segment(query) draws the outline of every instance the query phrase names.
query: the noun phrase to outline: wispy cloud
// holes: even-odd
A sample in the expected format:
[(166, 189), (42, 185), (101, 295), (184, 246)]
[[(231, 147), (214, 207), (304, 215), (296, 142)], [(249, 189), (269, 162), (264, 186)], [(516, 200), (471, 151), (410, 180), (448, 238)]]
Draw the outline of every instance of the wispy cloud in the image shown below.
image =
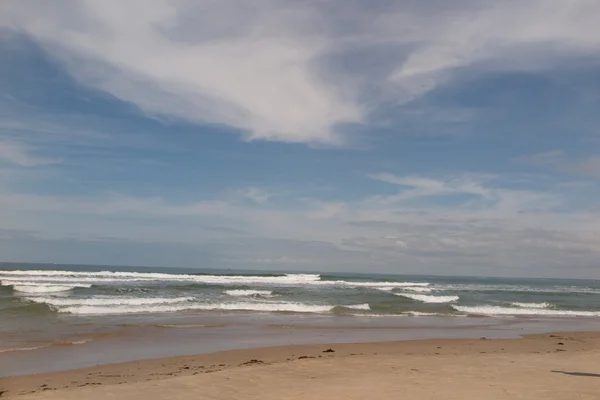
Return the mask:
[(255, 187), (250, 187), (242, 190), (242, 196), (251, 200), (257, 204), (262, 205), (266, 205), (268, 202), (271, 195), (266, 191), (262, 189)]
[(0, 164), (4, 163), (5, 164), (26, 167), (32, 167), (56, 163), (60, 162), (60, 160), (45, 157), (37, 155), (33, 148), (22, 143), (12, 141), (0, 140)]
[[(6, 194), (0, 196), (0, 215), (7, 229), (23, 229), (33, 232), (40, 238), (91, 240), (99, 236), (139, 242), (174, 243), (213, 247), (213, 256), (233, 263), (275, 265), (311, 263), (316, 268), (355, 269), (367, 262), (373, 265), (403, 265), (404, 271), (416, 272), (422, 267), (429, 271), (443, 273), (445, 268), (496, 274), (495, 268), (511, 266), (520, 268), (533, 263), (537, 270), (556, 276), (551, 267), (575, 262), (582, 269), (592, 265), (600, 252), (599, 215), (587, 211), (584, 204), (568, 212), (560, 211), (567, 203), (580, 197), (575, 187), (566, 196), (558, 186), (550, 190), (519, 190), (499, 185), (500, 180), (473, 184), (460, 175), (441, 178), (384, 174), (377, 177), (397, 185), (408, 185), (409, 191), (422, 190), (411, 197), (393, 201), (377, 193), (355, 201), (296, 201), (270, 202), (267, 208), (256, 202), (243, 203), (245, 190), (238, 191), (240, 198), (233, 198), (227, 193), (220, 199), (177, 204), (162, 198), (135, 198), (123, 196), (98, 197), (94, 199)], [(474, 194), (476, 200), (465, 198), (458, 204), (441, 202), (434, 205), (421, 201), (433, 194), (442, 198), (460, 193)], [(58, 226), (52, 223), (58, 216), (61, 222)], [(527, 274), (526, 268), (512, 273)]]
[[(261, 0), (249, 4), (236, 0), (219, 2), (172, 0), (132, 1), (30, 1), (5, 3), (0, 25), (26, 33), (43, 45), (51, 55), (61, 60), (80, 82), (107, 92), (140, 108), (150, 114), (202, 123), (224, 124), (240, 129), (246, 138), (309, 143), (341, 143), (344, 139), (338, 127), (345, 124), (367, 122), (377, 105), (405, 103), (435, 89), (452, 78), (455, 72), (466, 67), (488, 70), (529, 71), (548, 68), (575, 59), (596, 56), (600, 45), (600, 30), (597, 23), (600, 4), (593, 0), (581, 0), (549, 4), (541, 0), (493, 2), (457, 1), (449, 7), (436, 2), (395, 2), (376, 5), (352, 1), (312, 2)], [(366, 67), (361, 61), (375, 57), (377, 63)]]
[(459, 178), (452, 178), (445, 181), (417, 176), (398, 176), (387, 173), (369, 175), (373, 179), (403, 187), (410, 189), (406, 191), (402, 191), (399, 195), (395, 196), (396, 201), (410, 198), (432, 196), (441, 196), (453, 194), (470, 194), (485, 197), (489, 197), (492, 192), (482, 186), (481, 182), (467, 177)]
[[(28, 245), (39, 245), (38, 254), (61, 248), (109, 249), (152, 250), (155, 256), (167, 245), (194, 261), (202, 252), (213, 262), (228, 260), (245, 266), (309, 264), (316, 269), (359, 270), (366, 266), (394, 272), (496, 272), (507, 266), (534, 268), (519, 274), (569, 274), (566, 265), (582, 270), (597, 265), (600, 248), (600, 215), (597, 211), (599, 163), (595, 141), (579, 142), (594, 135), (598, 88), (592, 84), (600, 50), (600, 3), (594, 0), (548, 1), (365, 1), (207, 0), (104, 0), (27, 0), (4, 2), (0, 16), (0, 44), (11, 60), (0, 71), (0, 114), (0, 214), (6, 251), (19, 239), (25, 255)], [(25, 65), (41, 74), (35, 82), (22, 70)], [(221, 136), (236, 131), (245, 142)], [(269, 141), (310, 144), (306, 146), (248, 141)], [(14, 50), (23, 41), (32, 47)]]

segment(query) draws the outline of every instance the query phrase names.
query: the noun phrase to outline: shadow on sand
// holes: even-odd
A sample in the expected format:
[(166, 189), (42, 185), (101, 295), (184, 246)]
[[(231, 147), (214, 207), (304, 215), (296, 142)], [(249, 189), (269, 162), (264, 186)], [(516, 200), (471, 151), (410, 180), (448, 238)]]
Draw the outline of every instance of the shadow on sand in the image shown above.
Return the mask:
[(576, 372), (572, 372), (556, 370), (552, 370), (551, 372), (555, 373), (559, 373), (567, 375), (585, 377), (596, 377), (600, 378), (600, 374), (592, 373)]

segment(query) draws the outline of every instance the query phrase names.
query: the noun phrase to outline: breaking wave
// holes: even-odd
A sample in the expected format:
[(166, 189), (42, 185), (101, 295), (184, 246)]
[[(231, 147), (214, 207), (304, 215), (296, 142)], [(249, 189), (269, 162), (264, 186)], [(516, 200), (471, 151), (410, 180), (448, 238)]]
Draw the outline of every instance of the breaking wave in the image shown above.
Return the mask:
[(349, 305), (348, 305), (341, 306), (349, 309), (360, 310), (371, 310), (370, 305), (367, 303), (363, 303), (365, 304)]
[(93, 272), (67, 271), (53, 270), (49, 271), (43, 270), (18, 270), (14, 271), (0, 271), (0, 278), (5, 286), (15, 281), (21, 281), (25, 279), (29, 282), (35, 284), (51, 284), (74, 285), (80, 286), (92, 283), (102, 284), (111, 283), (146, 282), (181, 282), (222, 285), (284, 285), (301, 286), (305, 285), (326, 286), (357, 287), (375, 288), (386, 287), (424, 287), (430, 284), (425, 282), (374, 282), (335, 280), (322, 280), (321, 274), (286, 274), (270, 276), (250, 275), (204, 275), (128, 272), (113, 272), (109, 271)]
[(103, 306), (73, 306), (60, 308), (58, 312), (83, 315), (102, 315), (119, 314), (142, 313), (156, 313), (199, 310), (212, 311), (246, 311), (269, 312), (321, 313), (328, 312), (334, 307), (327, 305), (312, 305), (301, 303), (293, 303), (289, 302), (273, 303), (239, 302), (232, 303), (198, 304), (199, 303), (181, 304), (149, 305), (101, 307)]
[(58, 307), (81, 306), (144, 306), (149, 305), (172, 304), (183, 303), (191, 301), (195, 299), (194, 297), (159, 298), (137, 298), (129, 297), (107, 296), (105, 297), (83, 298), (75, 298), (71, 297), (67, 298), (47, 297), (29, 297), (27, 300), (40, 303), (45, 303), (52, 306)]
[(31, 351), (43, 348), (44, 346), (37, 346), (33, 347), (29, 347), (9, 348), (0, 348), (0, 353), (12, 352), (27, 351)]
[(395, 295), (422, 302), (427, 303), (449, 303), (454, 302), (459, 300), (459, 296), (441, 296), (423, 295), (419, 294), (401, 293), (394, 293)]
[(38, 284), (34, 283), (28, 284), (24, 283), (16, 284), (13, 283), (8, 286), (12, 286), (13, 290), (17, 292), (34, 294), (37, 293), (48, 293), (67, 292), (74, 289), (79, 288), (88, 288), (92, 286), (91, 284), (77, 284), (73, 285), (57, 284), (54, 285), (50, 284)]
[(543, 309), (551, 308), (554, 306), (553, 305), (547, 302), (539, 303), (530, 303), (516, 302), (512, 302), (511, 305), (522, 308)]
[(451, 306), (457, 311), (472, 315), (502, 316), (511, 315), (516, 316), (520, 315), (527, 316), (569, 316), (592, 317), (600, 316), (600, 311), (584, 311), (562, 310), (553, 310), (538, 308), (515, 308), (495, 306)]

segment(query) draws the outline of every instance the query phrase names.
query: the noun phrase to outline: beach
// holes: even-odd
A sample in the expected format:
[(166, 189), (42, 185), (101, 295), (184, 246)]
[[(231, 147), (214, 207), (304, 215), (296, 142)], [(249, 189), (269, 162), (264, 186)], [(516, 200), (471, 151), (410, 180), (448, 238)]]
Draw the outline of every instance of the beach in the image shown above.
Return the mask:
[(272, 347), (229, 351), (206, 354), (112, 364), (74, 370), (4, 378), (0, 379), (0, 389), (2, 398), (37, 399), (250, 399), (362, 399), (367, 398), (388, 399), (482, 399), (600, 399), (600, 332), (571, 332), (526, 336), (520, 339), (444, 339), (373, 343), (328, 344)]

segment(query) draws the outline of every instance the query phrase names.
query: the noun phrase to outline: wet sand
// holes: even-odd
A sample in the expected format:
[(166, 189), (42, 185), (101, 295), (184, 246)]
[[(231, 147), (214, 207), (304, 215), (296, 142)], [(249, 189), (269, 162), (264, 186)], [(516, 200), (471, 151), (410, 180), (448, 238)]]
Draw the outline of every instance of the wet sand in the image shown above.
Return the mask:
[(188, 399), (399, 399), (516, 399), (600, 399), (600, 333), (571, 333), (534, 335), (519, 339), (452, 339), (373, 343), (287, 346), (242, 350), (105, 365), (90, 368), (0, 379), (0, 398), (37, 399)]

